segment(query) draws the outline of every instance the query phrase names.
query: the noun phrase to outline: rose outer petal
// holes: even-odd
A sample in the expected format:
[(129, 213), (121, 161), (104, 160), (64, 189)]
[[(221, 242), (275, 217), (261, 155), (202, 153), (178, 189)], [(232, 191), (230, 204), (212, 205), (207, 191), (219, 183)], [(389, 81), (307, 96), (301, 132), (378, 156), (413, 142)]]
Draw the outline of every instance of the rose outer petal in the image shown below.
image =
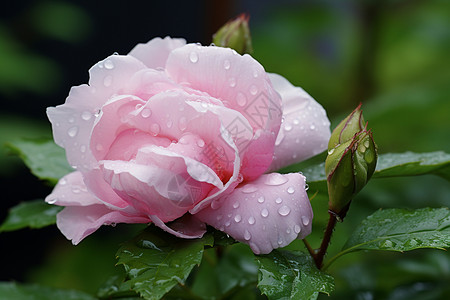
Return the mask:
[(276, 170), (304, 160), (324, 151), (327, 147), (328, 141), (331, 135), (330, 128), (330, 123), (323, 107), (301, 88), (293, 86), (290, 82), (283, 77), (277, 74), (269, 74), (269, 77), (275, 89), (281, 96), (283, 103), (283, 115), (284, 121), (281, 127), (276, 140), (275, 145), (274, 157), (269, 170)]
[(311, 206), (305, 190), (305, 177), (299, 173), (285, 174), (272, 173), (261, 176), (253, 182), (241, 185), (229, 195), (213, 202), (210, 207), (197, 213), (196, 218), (228, 234), (237, 240), (249, 245), (255, 254), (266, 254), (277, 248), (286, 246), (297, 238), (302, 239), (311, 232), (311, 222), (313, 215)]

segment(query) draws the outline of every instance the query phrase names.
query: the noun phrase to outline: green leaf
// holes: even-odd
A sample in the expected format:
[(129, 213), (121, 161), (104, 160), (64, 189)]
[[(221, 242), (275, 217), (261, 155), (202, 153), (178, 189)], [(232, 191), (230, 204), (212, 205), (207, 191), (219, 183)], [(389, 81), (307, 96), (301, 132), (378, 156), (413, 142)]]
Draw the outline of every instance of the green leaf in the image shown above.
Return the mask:
[(267, 255), (256, 256), (260, 267), (259, 272), (259, 281), (258, 286), (262, 293), (266, 295), (271, 299), (317, 299), (319, 293), (329, 294), (334, 288), (334, 279), (330, 276), (318, 270), (310, 256), (302, 252), (296, 251), (275, 250)]
[[(404, 176), (410, 176), (430, 174), (434, 174), (442, 177), (450, 181), (450, 154), (440, 151), (436, 152), (420, 153), (407, 152), (403, 153), (391, 153), (379, 155), (376, 170), (371, 178), (382, 178)], [(303, 172), (307, 179), (309, 185), (312, 190), (326, 191), (325, 163), (321, 163), (307, 168)]]
[(427, 248), (444, 249), (450, 247), (450, 210), (447, 208), (423, 208), (418, 210), (392, 209), (380, 210), (368, 217), (357, 227), (344, 246), (342, 251), (329, 260), (324, 267), (325, 269), (338, 258), (343, 255), (352, 252), (364, 250), (408, 251), (421, 248)]
[(416, 210), (394, 209), (379, 210), (365, 219), (356, 229), (350, 237), (343, 249), (348, 251), (367, 250), (409, 251), (420, 248), (434, 248), (443, 249), (450, 246), (450, 210), (447, 208), (425, 208)]
[(10, 209), (9, 213), (6, 219), (0, 227), (0, 232), (5, 231), (12, 231), (25, 228), (27, 227), (36, 229), (51, 225), (56, 223), (56, 214), (62, 210), (62, 207), (46, 204), (43, 199), (39, 199), (20, 203), (20, 204)]
[(55, 144), (52, 140), (42, 139), (25, 139), (8, 143), (7, 147), (20, 157), (30, 169), (34, 175), (41, 179), (47, 180), (51, 183), (55, 184), (60, 178), (69, 173), (74, 171), (69, 165), (66, 158), (64, 150)]
[(129, 279), (123, 283), (121, 290), (130, 289), (137, 291), (140, 295), (146, 299), (159, 299), (176, 285), (184, 283), (194, 266), (200, 264), (203, 255), (204, 247), (213, 245), (213, 238), (209, 234), (200, 239), (180, 239), (153, 226), (151, 226), (132, 240), (125, 243), (117, 252), (118, 259), (118, 263), (123, 265)]
[(72, 290), (59, 289), (29, 284), (21, 284), (13, 282), (0, 282), (0, 299), (17, 300), (46, 300), (50, 299), (55, 300), (92, 300), (97, 299), (90, 295), (80, 291)]

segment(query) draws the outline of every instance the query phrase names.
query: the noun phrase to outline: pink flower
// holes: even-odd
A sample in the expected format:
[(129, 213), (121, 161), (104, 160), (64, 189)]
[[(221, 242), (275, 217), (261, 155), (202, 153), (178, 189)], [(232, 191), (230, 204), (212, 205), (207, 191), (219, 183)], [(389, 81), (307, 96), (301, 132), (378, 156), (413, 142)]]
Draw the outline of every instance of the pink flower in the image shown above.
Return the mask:
[(325, 149), (330, 135), (329, 122), (323, 108), (301, 89), (294, 86), (277, 74), (267, 74), (261, 65), (249, 55), (240, 55), (231, 49), (188, 44), (182, 39), (164, 39), (156, 38), (145, 44), (138, 44), (127, 56), (113, 55), (91, 67), (89, 85), (72, 87), (65, 104), (47, 109), (56, 143), (65, 149), (68, 161), (77, 170), (62, 178), (47, 198), (46, 202), (66, 207), (57, 215), (57, 226), (66, 237), (76, 244), (103, 225), (119, 223), (152, 223), (177, 236), (185, 238), (196, 238), (203, 235), (208, 224), (249, 245), (256, 254), (270, 252), (310, 233), (313, 214), (305, 189), (305, 177), (297, 173), (290, 174), (266, 173), (310, 157)]

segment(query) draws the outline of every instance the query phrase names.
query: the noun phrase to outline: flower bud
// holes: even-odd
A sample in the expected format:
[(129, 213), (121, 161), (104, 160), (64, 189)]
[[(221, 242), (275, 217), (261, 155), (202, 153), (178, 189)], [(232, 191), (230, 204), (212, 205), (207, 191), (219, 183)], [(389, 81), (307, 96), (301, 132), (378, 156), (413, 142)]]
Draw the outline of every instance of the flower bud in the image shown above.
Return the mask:
[(377, 148), (372, 135), (371, 131), (362, 126), (363, 118), (360, 106), (345, 119), (336, 127), (331, 136), (329, 145), (336, 145), (329, 148), (328, 156), (325, 163), (325, 168), (327, 179), (329, 198), (329, 210), (342, 220), (346, 214), (352, 199), (366, 184), (375, 170), (377, 159)]
[(213, 36), (213, 42), (216, 46), (232, 48), (241, 54), (248, 53), (252, 53), (253, 50), (251, 40), (249, 27), (248, 23), (249, 19), (249, 15), (242, 14), (235, 19), (228, 22), (217, 31)]

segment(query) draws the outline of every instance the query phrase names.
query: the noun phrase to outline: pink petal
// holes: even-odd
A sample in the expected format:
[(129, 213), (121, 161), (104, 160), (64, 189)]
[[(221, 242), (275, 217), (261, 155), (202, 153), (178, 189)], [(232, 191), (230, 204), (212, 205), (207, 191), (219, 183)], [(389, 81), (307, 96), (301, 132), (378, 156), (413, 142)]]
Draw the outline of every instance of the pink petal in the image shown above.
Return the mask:
[(240, 55), (228, 48), (214, 47), (203, 47), (193, 44), (189, 44), (172, 51), (167, 60), (166, 71), (177, 83), (187, 82), (191, 88), (205, 92), (214, 97), (221, 100), (228, 107), (238, 111), (247, 118), (253, 129), (262, 129), (277, 132), (281, 121), (281, 101), (279, 97), (274, 91), (270, 82), (262, 66), (249, 55)]
[(97, 205), (81, 206), (73, 206), (64, 208), (57, 216), (57, 226), (61, 232), (65, 235), (67, 239), (71, 240), (74, 245), (78, 244), (81, 240), (95, 231), (102, 225), (113, 225), (117, 223), (149, 223), (150, 219), (143, 215), (137, 213), (133, 215), (118, 211), (109, 209), (105, 205), (95, 204)]
[(327, 147), (328, 141), (330, 137), (330, 123), (322, 106), (318, 103), (302, 89), (294, 86), (282, 76), (275, 74), (268, 74), (274, 87), (281, 96), (283, 103), (283, 113), (284, 121), (278, 134), (275, 144), (274, 158), (269, 170), (276, 170), (304, 160), (324, 151)]
[(182, 46), (186, 44), (185, 40), (181, 38), (177, 38), (173, 39), (169, 37), (165, 37), (164, 39), (157, 37), (144, 44), (142, 43), (137, 45), (130, 51), (129, 55), (133, 56), (144, 63), (147, 67), (155, 69), (164, 67), (168, 56), (171, 51)]
[(154, 224), (167, 232), (172, 234), (178, 237), (183, 238), (189, 239), (200, 238), (203, 236), (206, 231), (206, 225), (202, 222), (196, 219), (193, 215), (187, 214), (173, 222), (169, 225), (167, 225), (156, 216), (150, 216), (150, 218)]
[(50, 195), (47, 196), (45, 200), (47, 203), (52, 204), (63, 206), (87, 206), (95, 204), (102, 204), (102, 202), (92, 194), (88, 190), (83, 180), (83, 176), (81, 172), (77, 171), (66, 175), (60, 179)]
[(277, 248), (286, 246), (297, 238), (302, 239), (311, 232), (311, 222), (313, 215), (311, 206), (305, 190), (305, 177), (299, 173), (285, 174), (272, 173), (272, 174), (263, 175), (253, 182), (241, 185), (229, 195), (220, 199), (219, 203), (197, 213), (196, 218), (228, 234), (237, 240), (249, 244), (255, 254), (266, 254)]

